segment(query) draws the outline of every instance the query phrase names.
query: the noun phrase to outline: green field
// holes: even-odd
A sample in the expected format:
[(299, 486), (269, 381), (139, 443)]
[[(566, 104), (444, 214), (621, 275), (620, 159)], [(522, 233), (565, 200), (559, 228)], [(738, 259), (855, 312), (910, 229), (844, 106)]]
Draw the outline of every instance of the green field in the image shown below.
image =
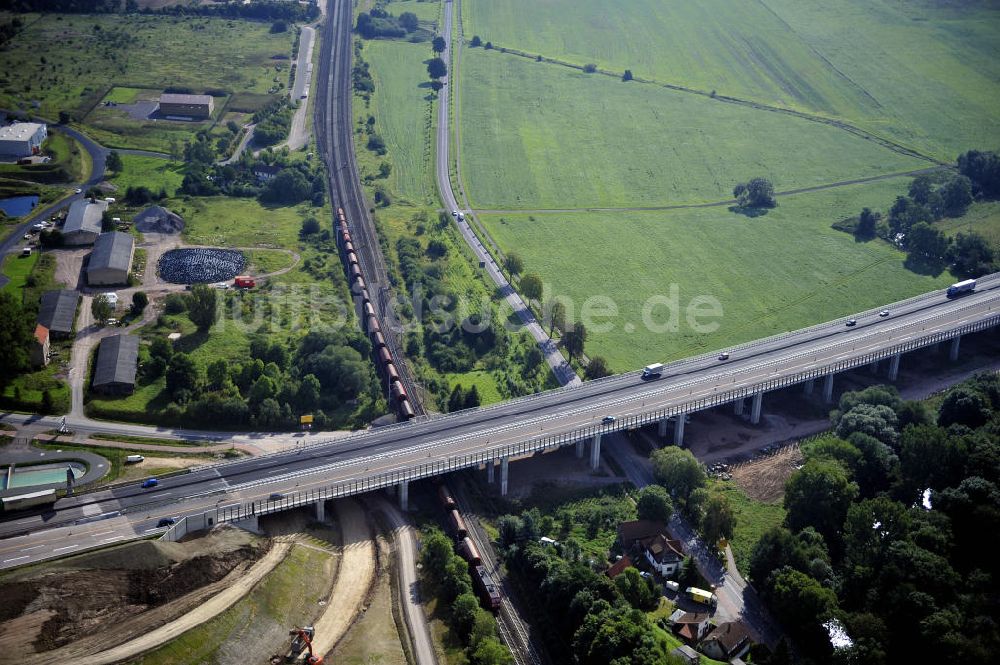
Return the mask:
[(170, 201), (164, 205), (185, 218), (184, 240), (189, 244), (223, 247), (296, 248), (298, 243), (298, 235), (303, 218), (312, 214), (324, 224), (333, 217), (328, 205), (318, 210), (307, 203), (295, 206), (277, 207), (265, 207), (255, 199), (226, 197), (187, 197)]
[(31, 273), (39, 259), (40, 255), (39, 251), (33, 251), (31, 255), (26, 257), (20, 255), (20, 253), (8, 255), (2, 264), (2, 269), (0, 271), (10, 279), (1, 289), (19, 295), (26, 286), (26, 282), (30, 273)]
[[(364, 149), (356, 151), (364, 173), (376, 173), (380, 162), (387, 161), (393, 165), (388, 180), (389, 190), (405, 203), (422, 206), (436, 203), (437, 194), (433, 178), (433, 146), (431, 126), (432, 105), (427, 98), (432, 91), (426, 86), (428, 82), (425, 61), (431, 53), (427, 45), (385, 40), (364, 42), (362, 56), (370, 65), (376, 89), (373, 99), (374, 109), (366, 109), (363, 102), (355, 104), (355, 118), (362, 123), (371, 112), (377, 118), (376, 131), (386, 142), (387, 155), (379, 157)], [(428, 3), (406, 3), (436, 7)], [(393, 4), (393, 12), (399, 9)]]
[(591, 63), (618, 73), (630, 68), (637, 77), (843, 119), (947, 161), (971, 147), (996, 148), (1000, 143), (1000, 116), (994, 111), (1000, 103), (1000, 9), (993, 3), (897, 2), (893, 0), (776, 0), (757, 3), (722, 0), (667, 2), (660, 0), (630, 0), (611, 9), (603, 0), (468, 0), (462, 5), (466, 39), (475, 34), (499, 47), (508, 47), (581, 65)]
[(127, 154), (121, 154), (123, 170), (107, 179), (117, 187), (121, 195), (130, 187), (145, 186), (156, 194), (162, 188), (166, 189), (168, 195), (173, 195), (180, 186), (184, 178), (183, 164), (155, 157)]
[[(908, 184), (903, 178), (781, 198), (779, 207), (755, 219), (729, 212), (725, 207), (652, 212), (521, 215), (481, 215), (489, 231), (504, 250), (518, 249), (530, 271), (538, 271), (554, 294), (570, 298), (570, 315), (578, 317), (588, 297), (609, 296), (618, 307), (618, 316), (594, 319), (588, 326), (587, 353), (606, 357), (616, 371), (635, 369), (647, 363), (683, 357), (802, 327), (941, 287), (950, 282), (949, 274), (927, 278), (904, 269), (904, 254), (882, 242), (856, 243), (852, 237), (829, 227), (832, 221), (857, 213), (864, 205), (879, 209)], [(677, 331), (653, 332), (643, 323), (642, 308), (652, 296), (671, 296), (671, 284), (677, 287), (680, 312)], [(720, 302), (724, 316), (702, 322), (720, 324), (714, 332), (698, 333), (687, 324), (686, 310), (696, 296), (712, 296)], [(656, 306), (651, 317), (655, 324), (666, 327), (667, 306)], [(611, 328), (599, 333), (601, 323)]]
[(996, 201), (974, 203), (965, 215), (956, 219), (945, 219), (934, 225), (951, 236), (960, 232), (965, 233), (974, 232), (984, 237), (998, 254), (1000, 254), (1000, 202)]
[(616, 79), (481, 49), (466, 49), (461, 63), (461, 166), (472, 204), (476, 208), (512, 209), (656, 206), (728, 200), (735, 184), (758, 175), (768, 177), (779, 191), (924, 168), (929, 162), (905, 156), (837, 128), (788, 115), (748, 108), (647, 84), (624, 83)]
[[(198, 93), (215, 88), (235, 92), (266, 93), (274, 84), (276, 61), (284, 64), (286, 81), (289, 62), (272, 60), (273, 56), (289, 57), (293, 35), (292, 31), (272, 34), (267, 23), (213, 18), (189, 18), (127, 14), (104, 15), (44, 14), (31, 21), (6, 47), (4, 81), (0, 89), (0, 105), (12, 109), (37, 100), (41, 115), (55, 118), (60, 110), (72, 111), (80, 119), (101, 100), (112, 86), (159, 89), (169, 86), (185, 86)], [(44, 53), (37, 47), (45, 44)]]
[(729, 542), (738, 567), (742, 573), (747, 574), (753, 550), (762, 534), (771, 528), (782, 524), (786, 513), (781, 502), (773, 503), (765, 503), (751, 499), (735, 484), (712, 480), (711, 491), (721, 491), (728, 499), (736, 517), (736, 527), (734, 536)]

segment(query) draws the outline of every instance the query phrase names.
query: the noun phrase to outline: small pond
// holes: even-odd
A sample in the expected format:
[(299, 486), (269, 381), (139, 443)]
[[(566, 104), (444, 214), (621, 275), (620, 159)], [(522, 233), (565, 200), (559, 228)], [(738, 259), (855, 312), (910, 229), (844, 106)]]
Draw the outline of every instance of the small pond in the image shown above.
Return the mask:
[(159, 274), (165, 281), (178, 284), (210, 283), (229, 280), (242, 272), (246, 263), (246, 256), (238, 250), (192, 248), (190, 249), (177, 249), (166, 252), (159, 260), (158, 267)]
[(27, 195), (5, 198), (0, 198), (0, 209), (9, 217), (17, 217), (22, 216), (30, 212), (39, 201), (39, 196), (35, 195)]

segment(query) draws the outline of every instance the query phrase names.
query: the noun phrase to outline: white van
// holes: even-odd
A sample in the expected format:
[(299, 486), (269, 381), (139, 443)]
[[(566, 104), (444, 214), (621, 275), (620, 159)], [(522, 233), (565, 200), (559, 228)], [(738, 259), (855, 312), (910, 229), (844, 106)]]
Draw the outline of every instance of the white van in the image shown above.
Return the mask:
[(133, 463), (139, 463), (144, 461), (144, 456), (136, 454), (132, 455), (128, 455), (125, 460), (125, 462), (130, 464)]
[(103, 200), (109, 204), (114, 203), (116, 202), (116, 198), (111, 197), (107, 197)]

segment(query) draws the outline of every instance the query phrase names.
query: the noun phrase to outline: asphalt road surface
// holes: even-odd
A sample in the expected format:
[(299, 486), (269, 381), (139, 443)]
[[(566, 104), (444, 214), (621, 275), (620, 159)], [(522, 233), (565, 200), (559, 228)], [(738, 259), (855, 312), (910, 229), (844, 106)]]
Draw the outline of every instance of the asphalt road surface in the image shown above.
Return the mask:
[[(580, 385), (580, 379), (559, 351), (555, 344), (504, 275), (490, 253), (484, 247), (467, 222), (455, 220), (463, 237), (484, 267), (487, 274), (497, 287), (507, 304), (539, 345), (547, 362), (561, 385)], [(449, 211), (460, 211), (461, 209), (453, 192), (449, 175), (449, 97), (451, 86), (451, 75), (441, 79), (445, 85), (438, 93), (438, 114), (436, 176), (443, 204)], [(447, 61), (452, 54), (452, 23), (453, 9), (460, 1), (455, 0), (444, 4), (444, 15), (441, 35), (446, 41), (446, 49), (440, 56)], [(452, 71), (457, 70), (460, 50), (452, 58)]]
[[(882, 319), (876, 312), (858, 316), (858, 325), (849, 329), (840, 321), (732, 349), (731, 361), (720, 363), (712, 354), (669, 364), (660, 380), (645, 382), (634, 372), (483, 408), (374, 430), (297, 450), (208, 467), (162, 480), (157, 488), (145, 489), (132, 485), (60, 500), (52, 513), (0, 523), (0, 538), (33, 532), (27, 539), (0, 541), (0, 568), (63, 553), (55, 550), (90, 543), (98, 537), (141, 535), (155, 529), (158, 518), (200, 513), (219, 507), (267, 499), (270, 493), (305, 491), (481, 453), (545, 437), (577, 435), (585, 430), (609, 433), (622, 428), (625, 415), (682, 407), (725, 391), (756, 385), (782, 375), (793, 375), (842, 359), (857, 356), (994, 316), (1000, 306), (1000, 281), (996, 275), (983, 279), (976, 293), (950, 301), (940, 291), (890, 307), (891, 316)], [(606, 414), (619, 417), (615, 423), (601, 424)], [(124, 510), (127, 526), (115, 515)], [(109, 519), (80, 523), (104, 515)], [(66, 527), (58, 533), (41, 530)], [(102, 533), (113, 526), (113, 534)]]

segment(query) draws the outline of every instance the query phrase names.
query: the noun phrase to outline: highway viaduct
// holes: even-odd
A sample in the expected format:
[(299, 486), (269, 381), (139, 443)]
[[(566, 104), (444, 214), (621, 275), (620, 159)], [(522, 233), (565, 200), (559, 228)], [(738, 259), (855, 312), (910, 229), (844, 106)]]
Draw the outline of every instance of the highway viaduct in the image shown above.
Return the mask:
[(769, 392), (799, 384), (816, 398), (831, 402), (837, 373), (880, 363), (894, 381), (907, 352), (945, 343), (952, 358), (958, 358), (962, 335), (989, 330), (1000, 324), (1000, 273), (981, 278), (974, 293), (951, 300), (940, 290), (886, 306), (889, 315), (880, 317), (880, 308), (856, 315), (857, 325), (848, 328), (843, 319), (729, 348), (729, 360), (719, 361), (717, 352), (670, 363), (660, 379), (643, 381), (637, 371), (476, 409), (360, 432), (349, 437), (293, 450), (194, 469), (188, 474), (163, 479), (157, 488), (143, 489), (134, 484), (59, 500), (53, 513), (0, 523), (0, 568), (34, 561), (36, 554), (25, 555), (11, 537), (20, 536), (27, 550), (40, 533), (49, 533), (49, 545), (95, 547), (102, 543), (91, 537), (93, 530), (113, 528), (115, 540), (144, 536), (156, 530), (158, 519), (169, 515), (192, 527), (250, 520), (269, 513), (312, 504), (320, 511), (326, 500), (394, 487), (405, 508), (411, 481), (484, 465), (492, 481), (498, 472), (501, 494), (506, 492), (510, 460), (570, 444), (596, 468), (600, 458), (601, 438), (611, 432), (657, 424), (663, 436), (673, 427), (674, 444), (683, 442), (686, 415), (730, 403), (738, 414), (749, 408), (749, 421), (758, 423)]

